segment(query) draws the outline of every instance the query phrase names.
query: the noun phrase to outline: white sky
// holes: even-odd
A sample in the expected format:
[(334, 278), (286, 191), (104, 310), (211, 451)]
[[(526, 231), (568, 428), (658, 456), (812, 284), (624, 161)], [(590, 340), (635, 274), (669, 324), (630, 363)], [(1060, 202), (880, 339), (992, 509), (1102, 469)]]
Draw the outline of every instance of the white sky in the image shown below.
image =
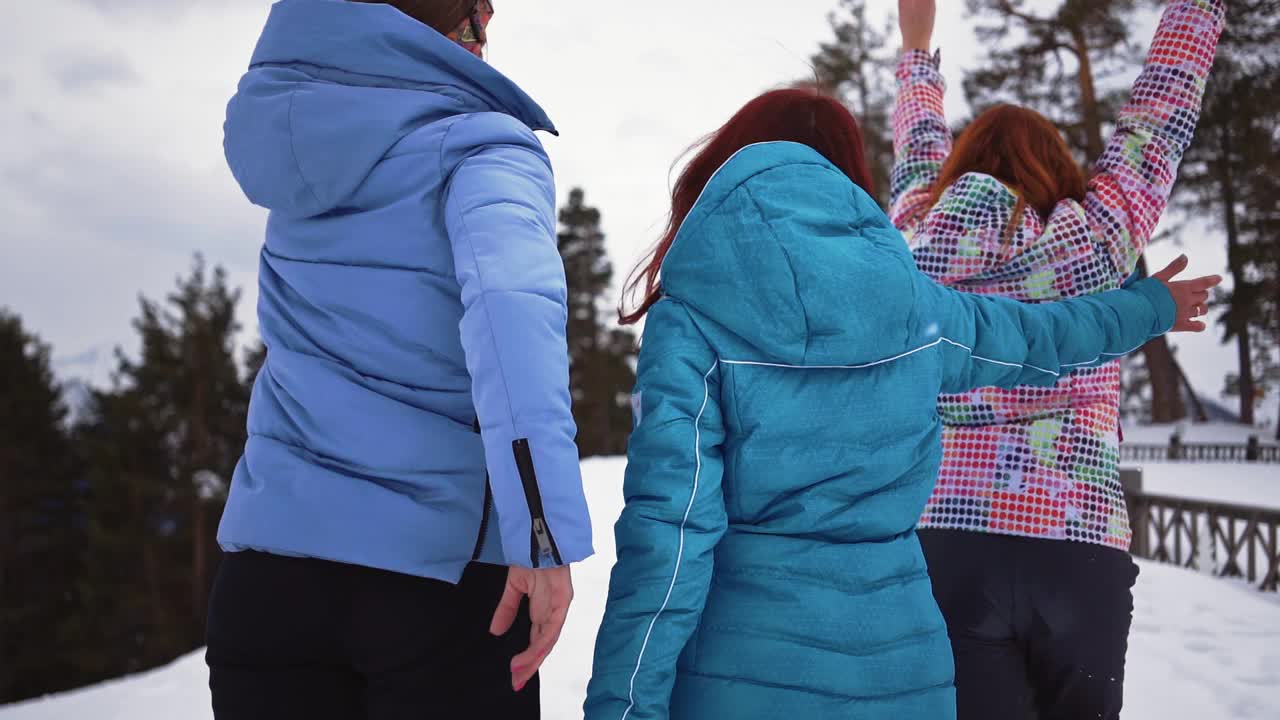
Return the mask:
[[(224, 165), (221, 148), (223, 110), (245, 68), (269, 8), (267, 0), (44, 0), (8, 4), (0, 31), (0, 276), (0, 305), (11, 307), (54, 348), (62, 372), (104, 380), (116, 344), (131, 352), (137, 343), (128, 321), (136, 315), (138, 293), (161, 298), (198, 251), (230, 271), (233, 282), (245, 289), (240, 316), (252, 332), (256, 264), (265, 214), (245, 201)], [(837, 0), (674, 0), (566, 2), (498, 0), (488, 60), (518, 82), (545, 107), (561, 131), (561, 138), (543, 137), (557, 171), (561, 197), (578, 184), (602, 211), (618, 284), (661, 230), (667, 209), (670, 166), (680, 153), (757, 93), (808, 75), (807, 57), (828, 34), (826, 16)], [(980, 52), (958, 0), (943, 0), (935, 41), (944, 48), (944, 72), (952, 83), (947, 107), (953, 123), (966, 115), (959, 80)], [(1189, 373), (1202, 392), (1216, 396), (1235, 355), (1212, 335), (1178, 342)], [(1221, 272), (1226, 253), (1213, 241), (1192, 248), (1195, 273)], [(870, 0), (871, 11), (886, 18), (896, 2)], [(1178, 249), (1168, 245), (1152, 251), (1154, 262), (1168, 259)]]

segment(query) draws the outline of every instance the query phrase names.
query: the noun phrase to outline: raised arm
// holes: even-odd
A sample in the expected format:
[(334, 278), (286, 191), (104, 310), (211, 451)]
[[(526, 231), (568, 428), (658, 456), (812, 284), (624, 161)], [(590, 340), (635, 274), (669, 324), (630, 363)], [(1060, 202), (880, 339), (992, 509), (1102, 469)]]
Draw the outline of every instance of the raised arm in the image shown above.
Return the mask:
[(895, 159), (891, 177), (891, 219), (897, 228), (906, 229), (922, 218), (928, 210), (928, 200), (944, 163), (952, 149), (953, 137), (945, 119), (943, 102), (945, 82), (938, 68), (937, 57), (929, 53), (935, 10), (934, 0), (899, 0), (899, 15), (903, 38), (903, 52), (896, 70), (897, 90), (892, 120), (893, 126)]
[(1217, 276), (1184, 281), (1172, 281), (1186, 266), (1185, 256), (1155, 276), (1125, 288), (1091, 296), (1034, 305), (991, 296), (980, 296), (952, 290), (921, 276), (917, 287), (918, 303), (925, 313), (926, 335), (934, 334), (945, 356), (942, 392), (958, 393), (989, 386), (1008, 388), (1024, 385), (1049, 386), (1065, 373), (1107, 363), (1129, 354), (1153, 337), (1172, 331), (1203, 331), (1204, 324), (1194, 319), (1204, 314), (1209, 291), (1221, 281)]
[(1198, 121), (1207, 78), (1213, 64), (1218, 39), (1223, 28), (1225, 11), (1223, 0), (1176, 0), (1167, 6), (1158, 27), (1143, 70), (1135, 82), (1128, 102), (1119, 113), (1116, 130), (1095, 167), (1086, 197), (1085, 210), (1096, 252), (1109, 259), (1115, 274), (1122, 279), (1132, 273), (1168, 203), (1179, 165), (1191, 141)]
[(721, 489), (724, 426), (719, 402), (720, 370), (718, 361), (683, 306), (669, 300), (654, 306), (648, 317), (639, 361), (636, 397), (638, 423), (630, 439), (624, 492), (626, 504), (616, 527), (617, 562), (613, 569), (605, 614), (597, 638), (592, 677), (585, 706), (586, 720), (649, 720), (667, 717), (678, 657), (699, 623), (711, 579), (714, 548), (728, 527)]
[(566, 287), (563, 266), (556, 247), (554, 183), (549, 162), (532, 132), (508, 116), (490, 113), (465, 117), (451, 128), (442, 147), (442, 173), (449, 173), (444, 213), (464, 309), (460, 331), (482, 435), (506, 564), (531, 568), (555, 567), (585, 559), (592, 553), (591, 528), (582, 487), (568, 384)]

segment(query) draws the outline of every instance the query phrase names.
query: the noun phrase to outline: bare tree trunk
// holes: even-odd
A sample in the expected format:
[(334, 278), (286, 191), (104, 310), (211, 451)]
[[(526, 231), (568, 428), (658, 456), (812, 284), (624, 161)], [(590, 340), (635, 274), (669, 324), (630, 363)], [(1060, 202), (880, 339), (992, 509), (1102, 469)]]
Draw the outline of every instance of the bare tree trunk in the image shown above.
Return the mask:
[(1186, 395), (1190, 402), (1192, 415), (1196, 422), (1208, 422), (1208, 416), (1199, 397), (1186, 374), (1180, 365), (1175, 363), (1175, 368), (1177, 369), (1181, 386), (1185, 389)]
[(207, 568), (206, 514), (203, 500), (198, 489), (194, 496), (193, 515), (194, 519), (193, 528), (194, 537), (193, 548), (193, 617), (198, 627), (203, 623), (205, 616), (205, 606), (207, 593), (206, 580), (208, 575)]
[[(148, 612), (152, 626), (150, 635), (167, 637), (172, 629), (168, 625), (164, 603), (161, 597), (159, 565), (152, 537), (148, 537), (141, 547), (144, 574), (147, 592)], [(140, 481), (135, 473), (127, 473), (126, 482), (129, 489), (130, 503), (135, 521), (145, 526), (148, 520), (146, 506), (141, 496)], [(151, 658), (150, 652), (146, 652), (146, 661)], [(154, 653), (154, 644), (148, 649)]]
[(13, 529), (13, 516), (4, 496), (4, 489), (16, 487), (16, 478), (11, 477), (7, 469), (8, 464), (3, 457), (4, 453), (0, 453), (0, 703), (4, 703), (13, 698), (14, 675), (12, 658), (14, 653), (9, 647), (8, 635), (9, 621), (5, 616), (8, 611), (9, 603), (6, 573), (10, 553), (16, 554), (17, 544)]
[[(1186, 418), (1186, 407), (1181, 395), (1181, 380), (1182, 373), (1165, 336), (1150, 340), (1141, 350), (1146, 364), (1152, 396), (1152, 423), (1169, 423)], [(1095, 162), (1101, 155), (1105, 147), (1102, 132), (1102, 125), (1090, 57), (1090, 50), (1082, 28), (1071, 28), (1071, 33), (1080, 65), (1079, 74), (1082, 119), (1090, 163)], [(1144, 276), (1149, 276), (1147, 264), (1144, 256), (1138, 263)]]
[(1086, 132), (1086, 151), (1089, 163), (1095, 162), (1102, 154), (1105, 147), (1101, 131), (1102, 123), (1093, 75), (1089, 47), (1082, 28), (1077, 26), (1071, 29), (1072, 36), (1079, 64), (1078, 75), (1080, 89), (1082, 122)]
[[(185, 479), (192, 486), (189, 490), (193, 493), (192, 554), (192, 608), (194, 627), (203, 627), (205, 619), (208, 588), (206, 518), (202, 488), (195, 484), (195, 478), (193, 474)], [(205, 376), (199, 373), (195, 377), (194, 406), (190, 428), (193, 436), (192, 466), (197, 473), (209, 468), (207, 449), (209, 445), (205, 423)]]
[[(1218, 170), (1228, 245), (1228, 263), (1235, 288), (1242, 288), (1248, 281), (1246, 275), (1246, 264), (1239, 242), (1239, 229), (1236, 211), (1236, 191), (1230, 164), (1233, 149), (1230, 129), (1225, 123), (1218, 126), (1220, 152)], [(1228, 317), (1229, 329), (1236, 335), (1238, 355), (1238, 389), (1240, 396), (1240, 422), (1251, 426), (1255, 423), (1254, 408), (1256, 385), (1253, 373), (1251, 341), (1249, 323), (1233, 306)]]

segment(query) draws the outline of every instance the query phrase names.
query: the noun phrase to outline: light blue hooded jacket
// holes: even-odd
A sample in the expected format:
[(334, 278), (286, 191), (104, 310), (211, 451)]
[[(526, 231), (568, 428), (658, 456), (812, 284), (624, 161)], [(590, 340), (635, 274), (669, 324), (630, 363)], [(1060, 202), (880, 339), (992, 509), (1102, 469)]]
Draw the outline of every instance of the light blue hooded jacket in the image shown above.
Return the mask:
[(914, 527), (934, 483), (942, 453), (937, 395), (985, 386), (1050, 385), (1061, 373), (1117, 358), (1172, 327), (1176, 307), (1164, 286), (1154, 279), (1098, 296), (1038, 306), (951, 291), (920, 274), (902, 237), (868, 195), (813, 149), (789, 142), (746, 147), (715, 175), (680, 230), (661, 270), (665, 297), (649, 313), (639, 361), (635, 405), (640, 418), (630, 443), (623, 513), (616, 527), (617, 554), (585, 709), (588, 720), (650, 720), (662, 718), (929, 720), (954, 719), (953, 660), (943, 619), (936, 606)]
[(225, 149), (230, 168), (251, 201), (270, 210), (261, 258), (259, 318), (268, 357), (253, 391), (247, 448), (235, 474), (218, 536), (224, 547), (327, 559), (456, 582), (471, 559), (500, 564), (542, 567), (580, 561), (593, 552), (568, 391), (565, 278), (555, 239), (555, 189), (549, 161), (533, 131), (554, 129), (544, 112), (511, 81), (446, 38), (387, 5), (320, 0), (284, 0), (273, 7), (250, 66), (227, 110)]

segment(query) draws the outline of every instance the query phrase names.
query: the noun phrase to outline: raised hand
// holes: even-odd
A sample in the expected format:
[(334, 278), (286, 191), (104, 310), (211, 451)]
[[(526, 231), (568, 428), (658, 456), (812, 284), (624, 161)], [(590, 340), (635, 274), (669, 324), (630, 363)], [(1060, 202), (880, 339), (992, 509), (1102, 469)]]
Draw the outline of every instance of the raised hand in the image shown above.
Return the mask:
[(490, 630), (493, 635), (505, 635), (513, 625), (524, 597), (529, 597), (531, 625), (530, 647), (511, 661), (512, 685), (519, 692), (537, 672), (559, 639), (573, 596), (571, 572), (568, 566), (534, 570), (517, 567), (509, 568), (506, 590), (493, 619)]
[(1189, 262), (1186, 255), (1181, 255), (1165, 268), (1151, 276), (1165, 284), (1177, 305), (1176, 321), (1170, 332), (1203, 332), (1206, 328), (1205, 323), (1197, 319), (1207, 314), (1209, 291), (1220, 284), (1222, 280), (1221, 276), (1214, 275), (1181, 281), (1172, 280), (1187, 268)]
[(931, 42), (936, 16), (936, 0), (899, 0), (898, 5), (899, 22), (903, 40), (903, 50), (916, 49), (928, 51), (931, 47)]

